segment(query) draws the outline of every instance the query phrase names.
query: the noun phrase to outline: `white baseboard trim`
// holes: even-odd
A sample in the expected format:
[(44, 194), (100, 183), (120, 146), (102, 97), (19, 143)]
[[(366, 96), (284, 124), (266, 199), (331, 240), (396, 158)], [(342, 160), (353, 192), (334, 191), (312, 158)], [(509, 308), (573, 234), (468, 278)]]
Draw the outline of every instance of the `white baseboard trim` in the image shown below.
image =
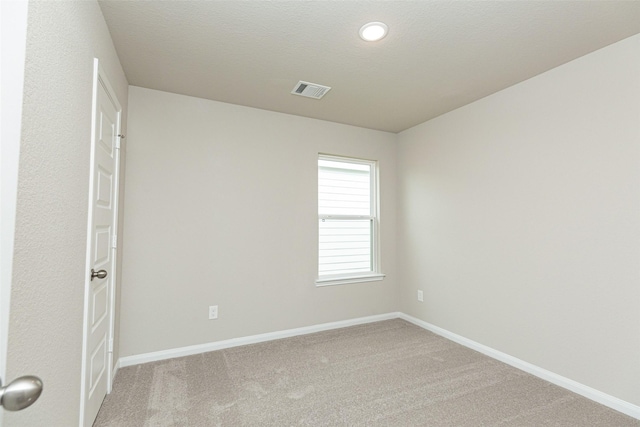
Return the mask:
[(640, 407), (631, 403), (607, 394), (595, 389), (537, 366), (489, 347), (439, 327), (406, 314), (402, 313), (398, 313), (398, 317), (409, 322), (450, 340), (500, 361), (585, 397), (620, 412), (640, 420)]
[(400, 317), (400, 313), (393, 312), (384, 314), (322, 324), (244, 337), (202, 344), (135, 355), (120, 358), (118, 363), (119, 367), (123, 367), (180, 357), (235, 347), (240, 346), (285, 338), (352, 326), (397, 318)]

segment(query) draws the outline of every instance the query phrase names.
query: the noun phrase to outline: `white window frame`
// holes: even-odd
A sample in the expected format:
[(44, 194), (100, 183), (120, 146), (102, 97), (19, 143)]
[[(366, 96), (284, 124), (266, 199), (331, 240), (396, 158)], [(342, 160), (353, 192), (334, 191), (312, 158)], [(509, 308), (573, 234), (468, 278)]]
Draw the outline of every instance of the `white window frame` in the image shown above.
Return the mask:
[[(383, 280), (385, 274), (381, 273), (379, 228), (380, 230), (379, 217), (379, 199), (378, 162), (374, 160), (369, 160), (319, 153), (317, 160), (324, 160), (348, 163), (370, 165), (370, 195), (371, 213), (369, 216), (357, 215), (322, 215), (318, 214), (318, 220), (327, 219), (361, 219), (369, 219), (372, 221), (371, 236), (371, 272), (360, 272), (349, 274), (342, 274), (318, 276), (315, 282), (316, 286), (327, 286), (366, 282), (377, 281)], [(318, 253), (316, 257), (317, 267), (317, 274), (319, 271), (319, 240), (318, 243)], [(319, 191), (318, 182), (316, 184), (316, 194)], [(316, 234), (319, 239), (319, 227)], [(318, 168), (317, 162), (316, 160), (316, 168)]]

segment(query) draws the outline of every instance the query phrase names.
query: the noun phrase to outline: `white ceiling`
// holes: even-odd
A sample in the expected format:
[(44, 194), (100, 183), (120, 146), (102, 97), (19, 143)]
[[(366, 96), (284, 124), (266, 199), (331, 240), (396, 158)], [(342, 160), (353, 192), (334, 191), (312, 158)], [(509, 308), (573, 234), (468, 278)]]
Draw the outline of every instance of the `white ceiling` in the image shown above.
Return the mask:
[[(137, 86), (392, 132), (398, 132), (454, 109), (605, 46), (640, 32), (640, 1), (243, 1), (103, 1), (101, 6), (129, 83)], [(299, 79), (329, 86), (333, 89), (319, 101), (289, 94)], [(389, 35), (379, 42), (363, 42), (358, 35), (359, 27), (370, 21), (384, 21), (389, 27)]]

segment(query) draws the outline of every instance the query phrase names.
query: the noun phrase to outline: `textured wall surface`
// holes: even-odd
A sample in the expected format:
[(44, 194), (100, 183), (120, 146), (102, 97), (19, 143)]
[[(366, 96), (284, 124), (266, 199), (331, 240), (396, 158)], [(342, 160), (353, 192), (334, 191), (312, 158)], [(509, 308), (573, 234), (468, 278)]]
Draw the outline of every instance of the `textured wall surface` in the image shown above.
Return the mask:
[[(397, 308), (395, 261), (395, 135), (387, 133), (134, 87), (130, 87), (125, 226), (127, 243), (124, 249), (121, 315), (121, 356), (125, 356), (389, 312)], [(319, 152), (378, 160), (380, 173), (382, 270), (388, 275), (383, 281), (324, 287), (316, 287), (314, 283), (317, 273), (317, 157)], [(219, 305), (219, 320), (207, 320), (208, 305)]]
[[(639, 406), (640, 402), (640, 107), (640, 36), (634, 36), (400, 134), (398, 158), (399, 180), (399, 268), (402, 286), (402, 310), (423, 320)], [(424, 303), (417, 302), (416, 290), (424, 290)]]
[(44, 382), (44, 394), (32, 407), (19, 413), (5, 413), (5, 424), (10, 426), (77, 426), (79, 417), (82, 334), (85, 274), (85, 254), (88, 205), (93, 59), (98, 57), (118, 96), (126, 121), (127, 82), (115, 52), (99, 6), (95, 1), (81, 2), (29, 2), (22, 139), (19, 166), (13, 281), (9, 331), (8, 379), (29, 373), (40, 376)]

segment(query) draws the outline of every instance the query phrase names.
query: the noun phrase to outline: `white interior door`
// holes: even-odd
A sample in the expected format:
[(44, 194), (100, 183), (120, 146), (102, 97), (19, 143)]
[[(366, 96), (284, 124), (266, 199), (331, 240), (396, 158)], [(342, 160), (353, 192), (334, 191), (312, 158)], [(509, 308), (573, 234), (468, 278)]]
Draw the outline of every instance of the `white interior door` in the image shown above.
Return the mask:
[(115, 283), (118, 178), (119, 158), (119, 143), (121, 107), (96, 58), (94, 66), (94, 98), (92, 130), (91, 165), (87, 253), (87, 276), (85, 290), (85, 306), (82, 384), (81, 426), (91, 426), (95, 418), (104, 398), (111, 388), (112, 372), (113, 307)]

